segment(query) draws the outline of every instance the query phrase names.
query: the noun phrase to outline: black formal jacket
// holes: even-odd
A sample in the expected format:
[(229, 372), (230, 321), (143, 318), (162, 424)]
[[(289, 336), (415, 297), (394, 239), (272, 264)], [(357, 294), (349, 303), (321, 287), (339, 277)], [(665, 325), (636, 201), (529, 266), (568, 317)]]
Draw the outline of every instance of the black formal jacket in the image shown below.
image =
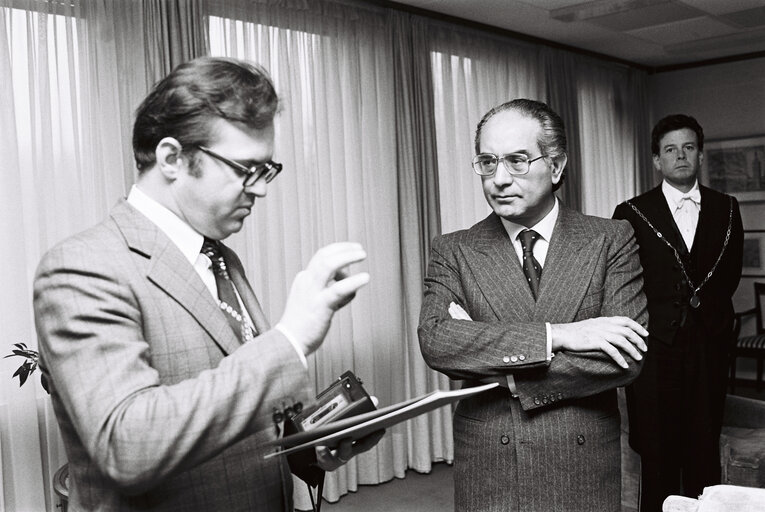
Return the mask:
[(646, 222), (625, 202), (616, 207), (613, 218), (629, 220), (635, 231), (643, 270), (644, 290), (648, 301), (649, 323), (648, 329), (652, 337), (664, 343), (672, 344), (679, 327), (692, 324), (703, 327), (709, 338), (724, 335), (727, 340), (732, 333), (733, 313), (732, 297), (739, 283), (742, 265), (743, 231), (738, 202), (730, 196), (700, 185), (701, 208), (693, 246), (689, 254), (670, 211), (660, 186), (630, 200), (677, 251), (693, 283), (697, 286), (704, 280), (717, 261), (724, 244), (730, 219), (731, 226), (728, 244), (713, 274), (698, 293), (701, 304), (696, 310), (689, 305), (692, 292), (672, 251), (656, 234)]
[[(647, 360), (642, 373), (626, 391), (630, 422), (630, 445), (640, 453), (643, 442), (650, 442), (661, 428), (662, 420), (656, 416), (661, 409), (658, 402), (674, 398), (662, 396), (661, 383), (682, 369), (672, 366), (680, 363), (693, 366), (698, 375), (695, 385), (690, 383), (679, 399), (684, 402), (691, 401), (703, 410), (706, 426), (712, 433), (719, 432), (724, 398), (728, 356), (733, 340), (733, 324), (734, 316), (732, 297), (739, 283), (742, 267), (743, 231), (738, 202), (730, 196), (700, 185), (701, 207), (693, 244), (690, 254), (675, 223), (660, 186), (630, 200), (677, 251), (692, 282), (697, 287), (713, 269), (728, 236), (728, 243), (713, 273), (698, 293), (700, 304), (697, 309), (690, 306), (692, 291), (672, 250), (625, 201), (616, 207), (613, 218), (628, 220), (633, 226), (638, 245), (649, 315)], [(668, 355), (680, 350), (679, 339), (693, 345), (687, 349), (694, 362)]]

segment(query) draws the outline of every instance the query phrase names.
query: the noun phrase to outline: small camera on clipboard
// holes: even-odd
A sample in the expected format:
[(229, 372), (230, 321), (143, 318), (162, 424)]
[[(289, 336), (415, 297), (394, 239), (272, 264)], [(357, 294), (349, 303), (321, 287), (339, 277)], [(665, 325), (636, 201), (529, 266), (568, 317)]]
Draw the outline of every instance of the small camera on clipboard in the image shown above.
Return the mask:
[[(317, 396), (315, 405), (305, 409), (285, 422), (284, 436), (315, 429), (330, 422), (376, 410), (376, 404), (363, 387), (362, 381), (350, 371), (346, 371), (326, 389)], [(316, 452), (312, 449), (286, 455), (292, 472), (311, 487), (317, 487), (323, 483), (324, 473), (316, 464)]]
[(376, 409), (376, 405), (363, 387), (361, 380), (350, 371), (346, 371), (326, 389), (317, 396), (315, 406), (309, 408), (292, 418), (295, 428), (299, 431), (309, 431), (330, 422), (372, 411)]

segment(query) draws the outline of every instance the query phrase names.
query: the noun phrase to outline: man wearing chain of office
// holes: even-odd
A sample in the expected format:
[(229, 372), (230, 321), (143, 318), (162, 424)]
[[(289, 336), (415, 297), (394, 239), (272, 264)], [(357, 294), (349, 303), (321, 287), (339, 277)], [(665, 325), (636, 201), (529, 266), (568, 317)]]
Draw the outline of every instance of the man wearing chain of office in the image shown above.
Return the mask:
[(640, 512), (660, 511), (664, 499), (672, 493), (696, 498), (704, 487), (720, 483), (719, 440), (727, 380), (728, 352), (733, 342), (733, 295), (739, 282), (742, 265), (743, 228), (738, 204), (735, 198), (698, 184), (698, 172), (703, 161), (704, 134), (701, 125), (692, 117), (676, 113), (661, 119), (653, 129), (651, 144), (654, 168), (664, 176), (661, 184), (645, 193), (618, 205), (612, 217), (629, 220), (635, 230), (644, 276), (644, 290), (648, 301), (649, 321), (649, 351), (641, 374), (627, 389), (631, 445), (641, 456), (641, 481)]

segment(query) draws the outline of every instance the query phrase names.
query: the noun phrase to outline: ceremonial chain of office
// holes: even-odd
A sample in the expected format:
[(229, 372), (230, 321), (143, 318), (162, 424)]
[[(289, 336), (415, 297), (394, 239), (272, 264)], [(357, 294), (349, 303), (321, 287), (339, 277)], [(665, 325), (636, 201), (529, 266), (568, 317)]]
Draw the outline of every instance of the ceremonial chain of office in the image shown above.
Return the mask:
[(716, 261), (702, 282), (696, 287), (687, 272), (680, 256), (676, 249), (663, 235), (660, 231), (656, 229), (638, 208), (629, 201), (627, 203), (648, 225), (654, 232), (658, 238), (664, 242), (673, 252), (676, 260), (684, 276), (693, 292), (689, 302), (694, 309), (699, 307), (701, 303), (698, 293), (711, 277), (719, 264), (728, 245), (732, 227), (733, 199), (730, 198), (729, 220), (723, 247)]

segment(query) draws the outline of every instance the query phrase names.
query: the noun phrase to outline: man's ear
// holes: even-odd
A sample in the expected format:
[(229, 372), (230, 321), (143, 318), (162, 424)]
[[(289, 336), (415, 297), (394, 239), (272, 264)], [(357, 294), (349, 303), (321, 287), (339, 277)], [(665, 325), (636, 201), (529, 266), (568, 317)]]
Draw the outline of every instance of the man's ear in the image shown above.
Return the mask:
[(554, 185), (560, 182), (564, 170), (567, 163), (567, 156), (568, 155), (564, 154), (560, 156), (552, 159), (552, 163), (551, 178)]
[(182, 146), (174, 137), (164, 137), (158, 144), (155, 150), (155, 156), (160, 172), (169, 180), (174, 180), (177, 176), (184, 161), (182, 157)]
[(661, 172), (661, 165), (660, 156), (658, 155), (653, 155), (652, 158), (654, 168), (657, 172)]

